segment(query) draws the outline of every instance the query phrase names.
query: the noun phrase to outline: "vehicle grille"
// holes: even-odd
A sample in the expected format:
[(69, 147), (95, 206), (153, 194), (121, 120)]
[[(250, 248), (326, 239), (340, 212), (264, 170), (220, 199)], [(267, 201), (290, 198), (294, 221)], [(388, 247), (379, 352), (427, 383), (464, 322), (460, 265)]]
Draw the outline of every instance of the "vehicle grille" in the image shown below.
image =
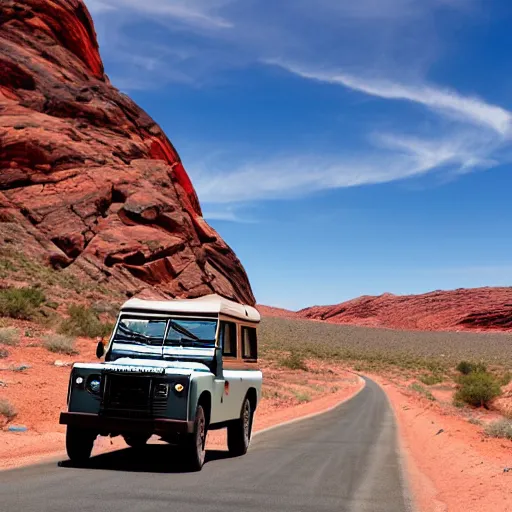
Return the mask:
[(108, 415), (131, 418), (149, 418), (165, 416), (167, 405), (169, 385), (164, 379), (137, 376), (117, 375), (109, 375), (106, 376), (105, 391), (103, 401), (103, 413)]

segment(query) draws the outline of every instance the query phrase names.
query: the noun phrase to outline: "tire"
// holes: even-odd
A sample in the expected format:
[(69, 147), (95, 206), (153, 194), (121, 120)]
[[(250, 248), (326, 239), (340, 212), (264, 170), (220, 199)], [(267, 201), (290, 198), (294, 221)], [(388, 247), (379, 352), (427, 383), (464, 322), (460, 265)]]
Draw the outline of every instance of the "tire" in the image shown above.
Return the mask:
[(228, 425), (227, 439), (229, 452), (233, 456), (240, 456), (246, 454), (249, 446), (252, 432), (253, 414), (252, 408), (249, 400), (246, 397), (242, 405), (240, 418), (234, 421)]
[(151, 436), (146, 434), (132, 434), (128, 435), (124, 435), (123, 437), (127, 445), (131, 447), (132, 448), (137, 449), (141, 448), (146, 445), (147, 442)]
[(90, 458), (92, 450), (97, 434), (89, 430), (76, 427), (68, 426), (66, 433), (66, 449), (69, 459), (74, 463), (81, 464), (86, 462)]
[(206, 417), (202, 405), (197, 406), (194, 424), (194, 432), (187, 435), (187, 436), (182, 447), (182, 451), (186, 466), (191, 471), (200, 471), (204, 464), (206, 451), (205, 446), (207, 431)]

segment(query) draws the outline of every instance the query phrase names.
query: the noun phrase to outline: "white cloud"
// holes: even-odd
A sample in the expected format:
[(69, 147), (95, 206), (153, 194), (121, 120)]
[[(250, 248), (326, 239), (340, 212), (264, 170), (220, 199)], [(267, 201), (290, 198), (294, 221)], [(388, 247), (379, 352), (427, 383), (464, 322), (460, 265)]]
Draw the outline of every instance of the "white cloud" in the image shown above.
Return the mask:
[(391, 81), (375, 79), (367, 79), (342, 73), (333, 72), (329, 73), (312, 71), (276, 61), (268, 61), (304, 78), (339, 85), (372, 96), (392, 100), (403, 100), (417, 103), (438, 111), (446, 115), (450, 115), (463, 120), (492, 129), (503, 136), (509, 136), (511, 131), (512, 114), (507, 110), (495, 105), (490, 104), (476, 97), (464, 96), (452, 90), (425, 85), (406, 85)]
[(320, 157), (306, 154), (296, 157), (280, 157), (249, 163), (228, 170), (208, 167), (198, 164), (187, 165), (201, 201), (207, 204), (215, 203), (236, 204), (272, 199), (283, 199), (303, 196), (319, 191), (385, 183), (421, 176), (442, 170), (446, 173), (468, 172), (493, 167), (497, 163), (488, 156), (490, 146), (481, 141), (479, 133), (471, 133), (464, 136), (459, 135), (432, 140), (385, 134), (373, 135), (374, 145), (363, 153), (333, 155)]

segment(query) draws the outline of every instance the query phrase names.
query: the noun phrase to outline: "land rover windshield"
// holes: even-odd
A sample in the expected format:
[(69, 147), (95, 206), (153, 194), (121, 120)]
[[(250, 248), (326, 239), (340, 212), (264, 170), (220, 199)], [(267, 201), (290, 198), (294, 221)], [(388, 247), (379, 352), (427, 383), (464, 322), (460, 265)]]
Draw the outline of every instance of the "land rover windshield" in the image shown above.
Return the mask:
[(173, 359), (210, 358), (214, 356), (217, 320), (213, 319), (187, 318), (153, 318), (124, 315), (120, 319), (114, 334), (110, 359), (114, 360), (120, 357), (167, 359)]

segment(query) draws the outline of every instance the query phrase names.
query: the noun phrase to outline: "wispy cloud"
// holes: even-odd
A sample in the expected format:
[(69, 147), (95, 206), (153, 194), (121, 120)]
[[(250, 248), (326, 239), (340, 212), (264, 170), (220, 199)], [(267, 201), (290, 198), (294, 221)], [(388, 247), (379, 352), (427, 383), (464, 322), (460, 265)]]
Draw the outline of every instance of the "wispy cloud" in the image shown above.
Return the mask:
[(491, 168), (498, 163), (488, 156), (489, 146), (480, 141), (478, 132), (432, 140), (385, 134), (372, 134), (373, 144), (370, 149), (349, 155), (343, 153), (320, 157), (306, 154), (300, 156), (274, 158), (248, 163), (230, 170), (209, 167), (205, 168), (200, 164), (188, 166), (201, 201), (205, 203), (241, 203), (272, 199), (282, 199), (302, 196), (319, 191), (385, 183), (422, 176), (442, 170), (446, 173), (458, 173)]
[(391, 100), (402, 100), (417, 103), (447, 115), (455, 116), (460, 119), (492, 129), (503, 136), (509, 136), (511, 132), (512, 113), (502, 107), (490, 104), (476, 97), (464, 96), (450, 89), (423, 85), (408, 85), (386, 80), (364, 78), (336, 72), (331, 73), (310, 71), (300, 67), (276, 61), (269, 61), (269, 63), (277, 65), (299, 76), (321, 82), (339, 85), (375, 97)]
[(100, 13), (113, 10), (126, 12), (131, 10), (149, 17), (166, 17), (192, 25), (197, 25), (201, 27), (230, 28), (232, 24), (214, 12), (230, 0), (145, 0), (85, 0), (92, 13)]

